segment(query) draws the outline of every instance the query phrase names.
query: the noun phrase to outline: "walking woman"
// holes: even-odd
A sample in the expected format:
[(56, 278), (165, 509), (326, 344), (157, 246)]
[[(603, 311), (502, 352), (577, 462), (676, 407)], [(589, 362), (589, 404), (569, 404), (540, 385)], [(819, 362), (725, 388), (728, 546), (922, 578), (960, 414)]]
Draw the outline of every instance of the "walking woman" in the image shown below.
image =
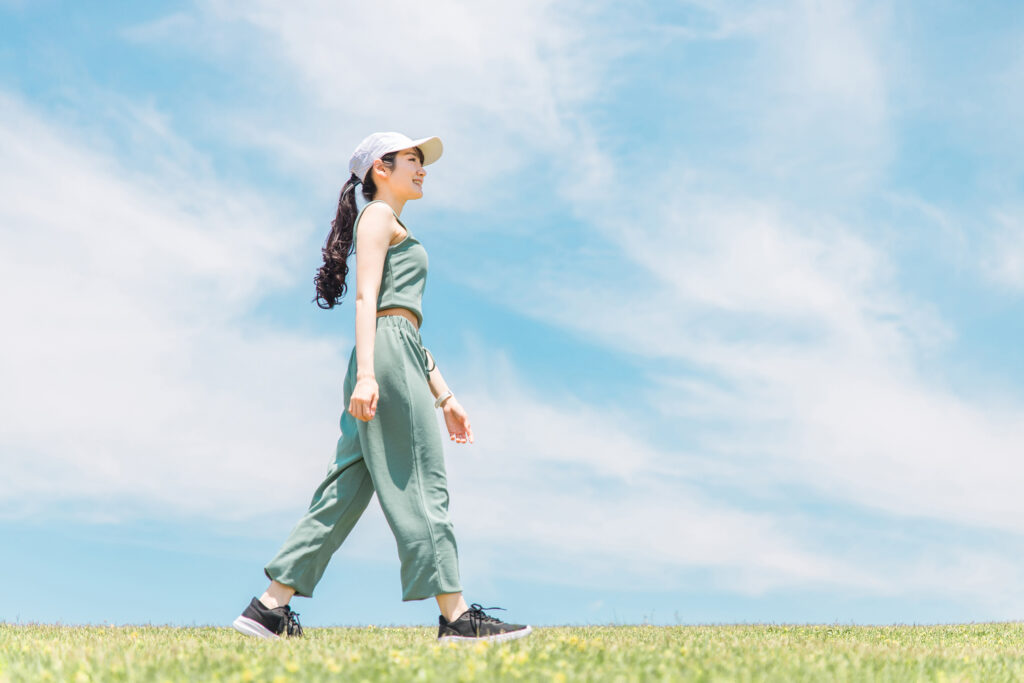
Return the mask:
[[(260, 598), (254, 598), (232, 625), (244, 634), (265, 638), (302, 635), (297, 615), (288, 604), (293, 594), (310, 598), (333, 553), (342, 545), (375, 492), (398, 545), (403, 601), (436, 598), (440, 610), (438, 639), (460, 640), (510, 640), (530, 634), (531, 626), (505, 623), (485, 613), (478, 603), (467, 606), (462, 596), (456, 543), (448, 511), (448, 493), (442, 439), (434, 411), (442, 407), (450, 438), (458, 443), (473, 443), (468, 415), (449, 389), (418, 334), (423, 320), (421, 305), (428, 267), (427, 252), (399, 217), (406, 202), (423, 197), (424, 166), (439, 160), (443, 147), (438, 136), (414, 140), (397, 132), (374, 133), (361, 142), (350, 159), (351, 178), (342, 186), (337, 213), (323, 251), (324, 262), (315, 279), (317, 304), (327, 310), (339, 304), (347, 289), (348, 257), (354, 247), (356, 256), (355, 340), (344, 383), (344, 411), (334, 460), (305, 513), (263, 572), (272, 582)], [(367, 204), (357, 213), (355, 187), (360, 184)]]

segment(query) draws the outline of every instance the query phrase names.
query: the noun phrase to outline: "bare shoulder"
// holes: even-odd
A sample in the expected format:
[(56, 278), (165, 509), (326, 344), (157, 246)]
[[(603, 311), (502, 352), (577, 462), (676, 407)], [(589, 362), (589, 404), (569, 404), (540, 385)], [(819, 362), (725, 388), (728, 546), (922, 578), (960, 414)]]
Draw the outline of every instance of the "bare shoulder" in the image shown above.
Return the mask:
[(372, 245), (387, 245), (394, 235), (397, 222), (390, 207), (385, 202), (374, 202), (365, 207), (359, 220), (357, 237), (357, 241), (362, 243), (367, 237)]

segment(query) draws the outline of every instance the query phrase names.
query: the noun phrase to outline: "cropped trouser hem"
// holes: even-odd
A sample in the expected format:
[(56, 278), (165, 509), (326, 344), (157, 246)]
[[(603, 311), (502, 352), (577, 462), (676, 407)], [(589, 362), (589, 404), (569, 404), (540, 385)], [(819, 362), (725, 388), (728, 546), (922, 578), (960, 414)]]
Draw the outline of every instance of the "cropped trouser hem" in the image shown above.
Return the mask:
[[(431, 598), (441, 594), (458, 593), (463, 590), (458, 580), (436, 578), (423, 584), (413, 591), (403, 592), (402, 601), (416, 601)], [(288, 568), (280, 568), (273, 565), (268, 565), (263, 569), (268, 580), (272, 580), (294, 589), (296, 596), (313, 598), (314, 585), (302, 580), (302, 578), (288, 573)]]
[(264, 568), (264, 572), (267, 578), (294, 589), (295, 595), (303, 597), (312, 597), (313, 591), (312, 587), (304, 588), (302, 582), (296, 579), (291, 578), (286, 573), (268, 566)]

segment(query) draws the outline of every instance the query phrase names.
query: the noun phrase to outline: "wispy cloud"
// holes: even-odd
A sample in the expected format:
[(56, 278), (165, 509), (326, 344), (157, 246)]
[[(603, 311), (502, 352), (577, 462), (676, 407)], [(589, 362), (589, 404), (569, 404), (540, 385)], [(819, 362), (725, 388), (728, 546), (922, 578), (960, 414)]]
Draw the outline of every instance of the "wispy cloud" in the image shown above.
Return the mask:
[[(1024, 286), (1022, 225), (1009, 190), (992, 206), (993, 231), (972, 235), (942, 202), (885, 182), (899, 143), (894, 114), (910, 68), (893, 69), (892, 15), (884, 5), (794, 2), (753, 10), (741, 2), (690, 2), (668, 28), (653, 6), (639, 12), (534, 0), (485, 8), (453, 2), (419, 6), (206, 2), (123, 33), (138, 45), (187, 50), (240, 75), (242, 97), (201, 105), (232, 145), (268, 154), (274, 165), (336, 191), (351, 147), (371, 129), (442, 135), (451, 173), (430, 167), (432, 204), (478, 212), (530, 204), (545, 221), (515, 228), (520, 248), (542, 245), (521, 262), (487, 251), (446, 275), (521, 317), (539, 335), (551, 327), (609, 351), (637, 373), (623, 397), (542, 392), (528, 362), (470, 338), (461, 364), (438, 359), (474, 419), (478, 444), (449, 447), (453, 513), (459, 533), (494, 573), (611, 586), (680, 587), (698, 571), (703, 585), (745, 594), (809, 588), (897, 596), (953, 596), (999, 614), (1024, 606), (1024, 596), (992, 587), (1015, 585), (1022, 505), (1015, 490), (1024, 417), (1019, 393), (957, 390), (941, 372), (941, 360), (960, 332), (926, 297), (902, 287), (902, 263), (872, 233), (870, 204), (878, 193), (926, 215), (993, 282), (1014, 292)], [(251, 315), (255, 301), (292, 285), (303, 234), (279, 228), (305, 224), (267, 188), (226, 181), (157, 105), (122, 101), (130, 135), (165, 152), (144, 163), (83, 142), (81, 133), (10, 95), (0, 101), (0, 178), (13, 199), (1, 207), (0, 283), (11, 326), (0, 369), (13, 390), (0, 398), (8, 419), (0, 435), (7, 475), (0, 486), (5, 515), (41, 511), (34, 500), (117, 501), (99, 510), (161, 508), (214, 520), (244, 520), (269, 511), (249, 490), (273, 491), (282, 515), (294, 512), (328, 463), (340, 407), (339, 375), (351, 338), (327, 339)], [(658, 66), (671, 56), (670, 86), (687, 97), (665, 102), (664, 131), (630, 126), (615, 61), (627, 55)], [(522, 177), (551, 179), (554, 192), (525, 200)], [(515, 515), (475, 515), (496, 501), (508, 501)], [(715, 46), (696, 60), (679, 43)], [(672, 136), (686, 125), (692, 146)]]
[[(762, 75), (773, 74), (751, 94), (764, 127), (738, 120), (759, 133), (733, 148), (760, 169), (766, 160), (815, 172), (802, 187), (766, 194), (762, 183), (749, 191), (708, 169), (667, 161), (627, 207), (614, 203), (615, 188), (625, 187), (626, 169), (606, 173), (602, 186), (568, 180), (564, 188), (575, 218), (593, 227), (623, 261), (613, 283), (584, 259), (556, 258), (524, 267), (488, 259), (485, 278), (466, 273), (464, 281), (521, 313), (647, 364), (645, 409), (661, 415), (665, 429), (695, 438), (701, 446), (687, 457), (716, 463), (700, 468), (710, 482), (740, 491), (776, 489), (780, 494), (842, 502), (869, 513), (891, 516), (894, 525), (918, 520), (1019, 534), (1022, 509), (1014, 484), (1024, 473), (1017, 457), (1024, 429), (1024, 409), (1019, 396), (996, 391), (964, 396), (931, 371), (957, 334), (931, 303), (901, 290), (897, 262), (842, 214), (878, 182), (892, 149), (885, 82), (872, 28), (884, 28), (884, 16), (854, 17), (852, 7), (809, 5), (786, 15), (792, 26), (772, 37), (751, 26), (721, 37), (755, 41), (766, 66)], [(997, 553), (973, 566), (944, 569), (946, 554), (926, 544), (914, 551), (930, 559), (894, 565), (877, 556), (864, 564), (880, 569), (876, 589), (953, 591), (995, 607), (999, 601), (989, 590), (1013, 563)], [(991, 271), (1007, 283), (1017, 281), (1017, 222), (1001, 214), (1002, 228)], [(823, 205), (799, 200), (819, 190), (831, 200)], [(830, 182), (843, 182), (842, 202), (835, 202)], [(520, 282), (514, 295), (495, 283)], [(783, 533), (798, 534), (796, 526), (782, 525)], [(915, 585), (917, 573), (930, 580)]]
[[(867, 573), (837, 563), (824, 554), (806, 549), (774, 515), (750, 511), (711, 497), (703, 490), (702, 471), (688, 469), (689, 453), (652, 448), (644, 434), (633, 431), (630, 405), (603, 410), (567, 396), (541, 397), (503, 355), (475, 344), (467, 365), (459, 369), (464, 404), (473, 406), (475, 428), (482, 437), (468, 450), (456, 446), (448, 449), (453, 487), (453, 516), (461, 532), (490, 555), (505, 558), (497, 573), (528, 574), (551, 581), (562, 574), (568, 582), (612, 583), (627, 575), (637, 588), (669, 590), (680, 587), (684, 569), (707, 569), (727, 573), (732, 590), (756, 593), (794, 582), (821, 585), (869, 585), (876, 580)], [(509, 515), (480, 515), (495, 501), (508, 501)]]
[[(834, 527), (855, 512), (888, 518), (895, 527), (917, 521), (1019, 535), (1023, 510), (1016, 484), (1024, 473), (1018, 454), (1024, 434), (1024, 410), (1018, 395), (960, 395), (941, 378), (926, 372), (956, 332), (926, 303), (902, 293), (888, 257), (839, 221), (791, 214), (777, 206), (683, 195), (663, 205), (640, 203), (648, 210), (617, 214), (607, 205), (588, 217), (626, 258), (624, 276), (603, 286), (601, 271), (522, 270), (490, 259), (485, 265), (492, 277), (471, 283), (524, 315), (576, 333), (581, 341), (601, 344), (650, 369), (639, 383), (642, 399), (629, 401), (612, 421), (630, 423), (627, 409), (657, 415), (662, 442), (676, 440), (696, 444), (689, 450), (648, 459), (639, 443), (621, 450), (659, 481), (634, 480), (636, 518), (611, 505), (639, 527), (660, 529), (650, 537), (637, 531), (637, 543), (655, 543), (659, 532), (680, 546), (689, 544), (686, 529), (702, 529), (701, 516), (751, 552), (746, 563), (731, 563), (705, 547), (704, 558), (719, 558), (739, 587), (749, 566), (760, 588), (811, 584), (821, 579), (871, 594), (945, 594), (1008, 615), (1006, 604), (991, 591), (1012, 568), (1012, 555), (989, 551), (984, 561), (970, 542), (916, 538), (895, 559), (880, 552), (874, 524)], [(784, 513), (790, 501), (802, 499), (848, 506), (845, 513), (821, 520), (826, 537), (840, 534), (853, 544), (844, 550), (809, 531), (803, 512)], [(732, 507), (724, 518), (704, 498), (706, 490), (725, 491)], [(675, 532), (649, 521), (660, 505), (669, 519), (684, 520)], [(951, 563), (950, 554), (974, 553), (978, 563)], [(514, 296), (489, 283), (521, 282)], [(673, 460), (694, 477), (666, 475)], [(772, 565), (771, 548), (787, 548), (779, 565)], [(700, 561), (687, 555), (673, 567), (698, 566)], [(564, 449), (591, 454), (586, 441)], [(733, 525), (740, 520), (770, 524), (771, 532), (759, 530), (758, 523)], [(864, 572), (837, 571), (835, 562)], [(699, 501), (692, 509), (680, 500)]]
[(1018, 292), (1024, 291), (1024, 210), (1016, 208), (993, 211), (992, 226), (988, 232), (987, 244), (983, 246), (984, 251), (979, 260), (982, 273), (992, 282)]
[[(595, 41), (585, 14), (574, 4), (532, 0), (512, 5), (482, 6), (453, 1), (411, 6), (391, 1), (350, 7), (324, 1), (295, 7), (272, 3), (199, 2), (187, 18), (177, 14), (127, 31), (134, 40), (191, 47), (210, 55), (205, 46), (214, 39), (246, 40), (244, 55), (214, 51), (215, 58), (230, 65), (243, 58), (249, 66), (293, 85), (259, 101), (259, 106), (223, 112), (225, 133), (246, 147), (260, 147), (318, 181), (339, 185), (352, 147), (370, 130), (403, 130), (412, 136), (438, 134), (447, 142), (446, 166), (474, 169), (458, 178), (439, 181), (430, 194), (436, 204), (473, 208), (484, 195), (491, 201), (510, 184), (499, 179), (521, 171), (539, 155), (573, 147), (577, 138), (574, 121), (578, 106), (600, 95), (602, 75), (624, 47), (615, 41)], [(187, 20), (196, 28), (184, 35), (174, 27)]]
[(140, 175), (80, 143), (75, 135), (7, 94), (0, 102), (2, 160), (0, 171), (7, 198), (0, 210), (0, 220), (6, 227), (0, 268), (6, 324), (2, 369), (8, 391), (3, 392), (4, 513), (23, 514), (41, 512), (34, 500), (126, 500), (140, 507), (244, 516), (253, 510), (244, 492), (247, 485), (296, 485), (302, 466), (274, 472), (252, 467), (252, 462), (271, 462), (289, 452), (315, 452), (331, 434), (312, 416), (337, 393), (317, 369), (339, 365), (340, 344), (267, 328), (244, 318), (259, 297), (287, 283), (296, 260), (296, 236), (279, 228), (290, 224), (255, 193), (204, 177), (189, 178), (186, 174)]
[[(294, 260), (294, 239), (280, 230), (272, 208), (254, 196), (210, 183), (164, 185), (159, 177), (131, 178), (117, 163), (74, 141), (62, 127), (8, 96), (0, 110), (7, 131), (29, 132), (30, 146), (11, 132), (1, 138), (6, 162), (0, 172), (17, 197), (2, 209), (4, 223), (19, 229), (5, 241), (4, 274), (5, 306), (15, 333), (5, 341), (5, 375), (16, 390), (5, 395), (3, 514), (15, 516), (46, 513), (36, 502), (45, 491), (48, 515), (89, 503), (94, 519), (162, 511), (223, 521), (294, 510), (329, 459), (338, 405), (337, 375), (345, 339), (330, 341), (269, 328), (245, 320), (252, 302), (285, 282), (280, 263)], [(490, 539), (486, 552), (519, 544), (522, 558), (557, 546), (581, 560), (630, 554), (640, 561), (627, 571), (650, 578), (654, 567), (708, 566), (742, 568), (752, 585), (766, 587), (792, 571), (801, 577), (834, 580), (836, 567), (801, 550), (763, 518), (702, 500), (697, 485), (677, 473), (673, 455), (655, 450), (584, 402), (557, 405), (530, 396), (509, 364), (478, 348), (476, 367), (462, 385), (484, 443), (454, 454), (453, 479), (466, 509), (483, 505), (497, 486), (503, 499), (527, 502), (513, 524), (471, 514), (459, 518), (469, 538)], [(250, 492), (274, 490), (278, 504)], [(566, 496), (574, 481), (590, 483)], [(592, 580), (611, 580), (599, 571)]]

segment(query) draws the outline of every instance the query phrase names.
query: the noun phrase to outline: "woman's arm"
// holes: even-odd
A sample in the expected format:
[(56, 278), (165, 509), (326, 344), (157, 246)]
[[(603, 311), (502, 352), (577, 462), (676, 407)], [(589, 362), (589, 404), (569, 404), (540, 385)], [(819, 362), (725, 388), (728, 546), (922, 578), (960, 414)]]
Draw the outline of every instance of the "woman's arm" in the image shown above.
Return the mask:
[[(443, 410), (446, 426), (450, 435), (450, 439), (460, 443), (473, 443), (474, 439), (469, 419), (464, 409), (454, 395), (450, 395), (441, 404)], [(450, 392), (450, 390), (428, 349), (430, 373), (428, 381), (431, 391), (436, 398)]]
[[(429, 358), (428, 363), (432, 369), (429, 373), (429, 377), (428, 382), (431, 390), (435, 398), (439, 397), (450, 390), (434, 360), (432, 354), (427, 350)], [(448, 399), (441, 405), (444, 406)]]
[(356, 262), (355, 341), (357, 361), (356, 385), (352, 394), (349, 410), (356, 418), (366, 421), (371, 420), (375, 412), (378, 394), (373, 363), (376, 323), (377, 301), (387, 249), (395, 231), (393, 213), (388, 206), (377, 203), (365, 208), (356, 237)]

